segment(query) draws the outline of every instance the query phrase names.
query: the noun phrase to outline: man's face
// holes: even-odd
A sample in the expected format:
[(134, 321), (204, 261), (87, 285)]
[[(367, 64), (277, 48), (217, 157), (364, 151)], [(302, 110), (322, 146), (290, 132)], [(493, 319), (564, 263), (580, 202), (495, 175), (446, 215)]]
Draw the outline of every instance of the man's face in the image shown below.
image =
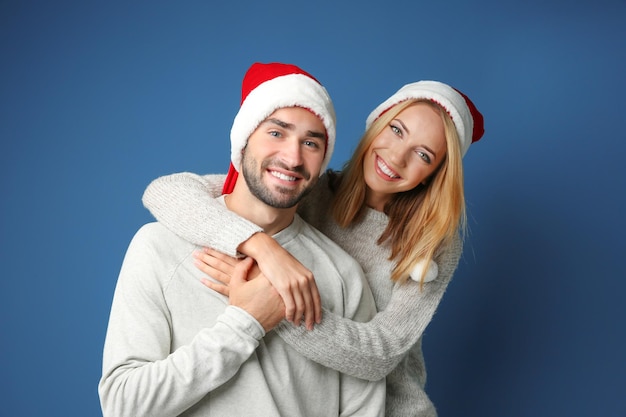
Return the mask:
[(313, 188), (318, 179), (325, 152), (326, 136), (324, 124), (320, 119), (308, 110), (297, 107), (288, 107), (277, 110), (258, 126), (249, 138), (242, 157), (242, 173), (249, 189), (254, 196), (269, 206), (276, 208), (292, 208)]

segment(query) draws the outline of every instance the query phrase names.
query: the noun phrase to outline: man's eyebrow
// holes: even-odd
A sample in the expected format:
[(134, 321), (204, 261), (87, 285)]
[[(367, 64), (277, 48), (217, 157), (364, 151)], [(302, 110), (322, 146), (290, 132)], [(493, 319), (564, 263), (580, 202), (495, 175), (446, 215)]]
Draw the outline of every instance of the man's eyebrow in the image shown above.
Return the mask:
[[(296, 125), (288, 123), (276, 118), (268, 118), (263, 122), (271, 123), (288, 130), (294, 130)], [(322, 140), (326, 140), (326, 134), (323, 132), (307, 131), (307, 136), (321, 139)]]
[(276, 118), (269, 118), (264, 121), (266, 122), (275, 124), (283, 128), (291, 130), (295, 129), (295, 125), (288, 123)]
[(318, 138), (322, 140), (326, 140), (326, 134), (322, 132), (307, 131), (307, 136), (315, 138)]

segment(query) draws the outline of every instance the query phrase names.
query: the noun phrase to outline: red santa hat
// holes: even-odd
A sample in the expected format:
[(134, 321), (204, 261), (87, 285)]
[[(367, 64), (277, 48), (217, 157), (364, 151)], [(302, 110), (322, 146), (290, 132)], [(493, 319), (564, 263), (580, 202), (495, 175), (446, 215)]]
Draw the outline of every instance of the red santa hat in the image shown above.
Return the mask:
[(311, 75), (295, 65), (279, 63), (254, 63), (245, 74), (242, 84), (242, 93), (240, 109), (235, 118), (231, 130), (231, 163), (223, 190), (224, 194), (232, 193), (241, 165), (242, 151), (246, 145), (249, 137), (263, 121), (275, 111), (281, 108), (290, 107), (300, 107), (308, 109), (323, 121), (326, 131), (326, 147), (320, 175), (326, 170), (334, 149), (336, 130), (336, 120), (334, 108), (330, 97), (325, 88)]
[(425, 99), (433, 101), (443, 107), (451, 117), (455, 125), (460, 142), (462, 155), (466, 153), (471, 143), (478, 141), (484, 135), (484, 122), (483, 117), (471, 100), (461, 92), (446, 84), (436, 81), (420, 81), (405, 85), (371, 112), (366, 121), (366, 130), (381, 115), (395, 105), (408, 99)]

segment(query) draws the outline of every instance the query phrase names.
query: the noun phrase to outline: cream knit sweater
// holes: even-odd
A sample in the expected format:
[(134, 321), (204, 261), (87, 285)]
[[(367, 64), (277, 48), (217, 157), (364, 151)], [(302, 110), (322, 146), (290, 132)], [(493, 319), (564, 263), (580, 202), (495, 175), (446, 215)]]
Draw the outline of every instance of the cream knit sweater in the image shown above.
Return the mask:
[[(360, 263), (372, 290), (379, 313), (368, 323), (354, 322), (325, 311), (322, 322), (309, 332), (284, 321), (276, 329), (280, 337), (302, 354), (319, 363), (347, 374), (373, 381), (387, 375), (387, 396), (386, 415), (394, 417), (415, 416), (432, 417), (437, 415), (435, 408), (424, 391), (426, 372), (421, 346), (421, 338), (436, 309), (457, 266), (462, 252), (461, 239), (456, 239), (451, 245), (437, 252), (438, 275), (435, 280), (424, 284), (420, 291), (419, 283), (409, 280), (406, 284), (396, 285), (389, 279), (394, 263), (388, 260), (389, 247), (375, 244), (388, 222), (386, 214), (368, 208), (360, 223), (340, 229), (328, 212), (333, 193), (329, 189), (327, 175), (323, 175), (315, 189), (300, 203), (298, 212), (304, 219), (327, 235)], [(199, 245), (211, 247), (232, 256), (237, 255), (236, 247), (255, 233), (262, 231), (258, 226), (241, 218), (226, 209), (213, 198), (220, 195), (225, 175), (200, 176), (192, 173), (180, 173), (158, 178), (149, 185), (143, 196), (143, 202), (160, 223), (186, 239)], [(228, 227), (230, 240), (225, 240), (219, 231)]]
[[(183, 239), (158, 222), (145, 225), (136, 233), (126, 253), (115, 290), (103, 352), (103, 374), (98, 388), (104, 417), (240, 416), (287, 417), (321, 417), (336, 416), (383, 417), (385, 405), (385, 380), (367, 381), (332, 370), (298, 353), (273, 331), (266, 333), (257, 321), (243, 309), (229, 305), (226, 297), (203, 286), (199, 280), (204, 274), (194, 266), (192, 254), (199, 247)], [(349, 279), (352, 273), (359, 275), (360, 269), (356, 261), (320, 232), (296, 216), (291, 224), (272, 237), (318, 277), (318, 286), (325, 307), (339, 315), (361, 321), (369, 320), (375, 313), (375, 303), (365, 279)]]

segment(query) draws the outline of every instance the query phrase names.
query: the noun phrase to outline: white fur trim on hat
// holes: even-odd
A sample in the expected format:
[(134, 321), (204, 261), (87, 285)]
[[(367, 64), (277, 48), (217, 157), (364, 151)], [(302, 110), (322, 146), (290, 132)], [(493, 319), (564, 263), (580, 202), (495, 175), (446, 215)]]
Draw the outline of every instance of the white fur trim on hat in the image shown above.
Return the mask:
[(243, 102), (234, 120), (231, 130), (231, 160), (235, 168), (240, 172), (242, 152), (250, 136), (263, 121), (275, 111), (280, 108), (297, 106), (309, 109), (321, 119), (326, 129), (327, 141), (324, 160), (320, 171), (320, 175), (325, 171), (331, 158), (334, 148), (336, 132), (336, 120), (334, 108), (330, 97), (325, 88), (313, 79), (303, 74), (290, 74), (288, 75), (280, 76), (264, 82), (251, 91)]
[[(428, 270), (424, 278), (424, 282), (430, 282), (436, 279), (438, 275), (438, 264), (431, 260), (429, 264)], [(424, 260), (422, 260), (417, 263), (413, 269), (410, 274), (411, 279), (420, 283), (425, 264)]]
[(370, 113), (366, 121), (366, 129), (384, 112), (395, 105), (403, 101), (411, 99), (427, 99), (437, 103), (443, 107), (451, 117), (455, 125), (460, 141), (462, 155), (465, 155), (472, 141), (474, 122), (469, 108), (463, 96), (454, 89), (446, 84), (436, 81), (419, 81), (404, 86), (393, 95), (386, 100)]

